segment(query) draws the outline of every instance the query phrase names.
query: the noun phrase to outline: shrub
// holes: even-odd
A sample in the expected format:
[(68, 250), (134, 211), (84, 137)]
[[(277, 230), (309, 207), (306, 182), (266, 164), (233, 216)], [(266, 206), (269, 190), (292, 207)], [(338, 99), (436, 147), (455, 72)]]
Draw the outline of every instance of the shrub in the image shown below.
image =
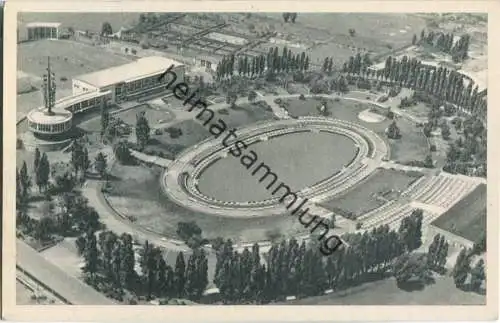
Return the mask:
[(24, 145), (22, 139), (17, 139), (16, 142), (16, 149), (23, 149), (24, 147)]
[(414, 105), (417, 104), (417, 101), (415, 97), (404, 97), (406, 98), (402, 98), (400, 103), (399, 106), (401, 108), (409, 107)]
[(363, 224), (361, 222), (357, 222), (359, 223), (356, 223), (356, 230), (360, 230), (362, 228)]
[(435, 144), (431, 144), (430, 147), (430, 151), (432, 152), (436, 152), (437, 150), (437, 148)]
[(274, 229), (267, 230), (265, 234), (267, 238), (268, 239), (273, 242), (274, 242), (281, 238), (282, 236), (282, 234), (278, 228), (274, 228)]
[(390, 89), (388, 94), (390, 97), (394, 97), (398, 95), (401, 91), (401, 88), (397, 86), (393, 87), (390, 88), (392, 89)]
[(357, 86), (358, 88), (367, 90), (371, 90), (371, 84), (368, 80), (360, 79), (359, 81), (358, 79)]
[(305, 96), (302, 94), (300, 94), (299, 99), (300, 100), (306, 100)]
[(197, 245), (198, 247), (201, 243), (206, 241), (202, 237), (202, 231), (200, 227), (193, 220), (188, 222), (180, 222), (177, 224), (177, 228), (176, 232), (179, 237), (185, 242), (189, 245), (193, 246)]

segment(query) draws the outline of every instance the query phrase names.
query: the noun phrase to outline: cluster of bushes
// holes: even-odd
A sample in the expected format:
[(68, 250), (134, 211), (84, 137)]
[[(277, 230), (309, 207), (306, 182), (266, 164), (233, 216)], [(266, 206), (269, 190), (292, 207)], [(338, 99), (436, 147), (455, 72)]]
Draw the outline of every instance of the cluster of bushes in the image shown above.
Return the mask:
[(423, 161), (419, 160), (412, 160), (407, 162), (401, 163), (401, 164), (414, 167), (429, 168), (434, 168), (434, 162), (432, 159), (431, 155), (428, 155)]
[(400, 104), (399, 103), (399, 108), (404, 108), (416, 105), (418, 102), (414, 96), (410, 97), (406, 97), (402, 98)]
[(391, 87), (388, 93), (388, 94), (390, 97), (394, 97), (398, 95), (401, 91), (401, 87), (397, 86), (392, 86), (394, 87)]
[(183, 135), (182, 129), (174, 127), (168, 127), (170, 128), (160, 129), (161, 128), (155, 129), (154, 134), (157, 135), (161, 135), (164, 133), (168, 133), (170, 137), (170, 138), (174, 139), (178, 138)]
[(179, 138), (183, 134), (182, 129), (174, 127), (170, 127), (164, 130), (166, 131), (164, 132), (169, 133), (170, 137), (173, 139)]
[(371, 90), (372, 86), (370, 81), (365, 79), (359, 79), (356, 85), (360, 89)]
[(265, 101), (263, 100), (261, 100), (256, 102), (255, 101), (254, 105), (259, 107), (265, 110), (265, 111), (272, 112), (272, 109), (270, 105)]

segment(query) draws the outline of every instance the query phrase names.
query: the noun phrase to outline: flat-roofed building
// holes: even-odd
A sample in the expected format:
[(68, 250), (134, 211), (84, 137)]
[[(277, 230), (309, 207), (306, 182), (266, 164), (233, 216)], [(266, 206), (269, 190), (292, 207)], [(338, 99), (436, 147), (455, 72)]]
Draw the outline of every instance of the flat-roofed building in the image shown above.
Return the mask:
[[(185, 69), (185, 65), (169, 58), (156, 56), (141, 58), (134, 62), (115, 67), (78, 76), (72, 79), (73, 94), (77, 94), (96, 91), (111, 91), (111, 101), (116, 103), (136, 99), (142, 96), (158, 92), (165, 91), (165, 86), (170, 83), (170, 89), (180, 82), (184, 82)], [(172, 73), (168, 73), (162, 78), (159, 77), (171, 66), (173, 66), (171, 71), (175, 74), (175, 80)]]
[(59, 28), (62, 23), (44, 22), (34, 22), (26, 24), (27, 36), (27, 40), (50, 39), (58, 39), (60, 31)]
[(47, 108), (43, 107), (36, 109), (30, 111), (27, 116), (29, 130), (35, 134), (44, 135), (56, 135), (64, 133), (70, 130), (72, 126), (72, 120), (73, 114), (80, 113), (93, 108), (99, 107), (106, 101), (110, 100), (111, 92), (109, 91), (100, 92), (94, 91), (95, 92), (83, 93), (66, 97), (56, 101), (51, 113), (48, 113)]

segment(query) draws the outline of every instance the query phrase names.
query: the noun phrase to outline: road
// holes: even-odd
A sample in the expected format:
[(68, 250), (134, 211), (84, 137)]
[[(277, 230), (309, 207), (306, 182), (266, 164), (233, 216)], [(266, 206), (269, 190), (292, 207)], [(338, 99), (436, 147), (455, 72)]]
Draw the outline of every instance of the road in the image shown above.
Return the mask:
[(69, 275), (61, 269), (48, 261), (34, 249), (21, 240), (16, 240), (16, 250), (17, 254), (16, 261), (16, 265), (20, 270), (59, 298), (73, 305), (116, 305), (116, 303), (106, 297), (82, 281), (75, 277)]
[(88, 180), (86, 185), (82, 188), (82, 195), (88, 199), (91, 206), (94, 207), (100, 216), (101, 221), (105, 224), (108, 229), (119, 235), (126, 233), (130, 234), (141, 242), (148, 241), (156, 245), (172, 250), (186, 252), (191, 250), (183, 243), (173, 240), (168, 240), (164, 237), (156, 233), (149, 231), (141, 226), (135, 225), (127, 219), (124, 218), (113, 209), (109, 205), (101, 193), (101, 187), (102, 181), (96, 180)]

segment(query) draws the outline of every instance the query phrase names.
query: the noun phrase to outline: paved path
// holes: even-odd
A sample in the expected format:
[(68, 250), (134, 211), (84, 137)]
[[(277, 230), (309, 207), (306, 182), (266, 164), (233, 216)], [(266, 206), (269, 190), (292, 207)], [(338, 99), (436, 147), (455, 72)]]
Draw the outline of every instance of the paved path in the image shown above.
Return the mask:
[(136, 158), (144, 162), (151, 163), (161, 167), (166, 168), (169, 166), (172, 161), (166, 158), (158, 157), (160, 156), (148, 155), (131, 149), (131, 155)]

